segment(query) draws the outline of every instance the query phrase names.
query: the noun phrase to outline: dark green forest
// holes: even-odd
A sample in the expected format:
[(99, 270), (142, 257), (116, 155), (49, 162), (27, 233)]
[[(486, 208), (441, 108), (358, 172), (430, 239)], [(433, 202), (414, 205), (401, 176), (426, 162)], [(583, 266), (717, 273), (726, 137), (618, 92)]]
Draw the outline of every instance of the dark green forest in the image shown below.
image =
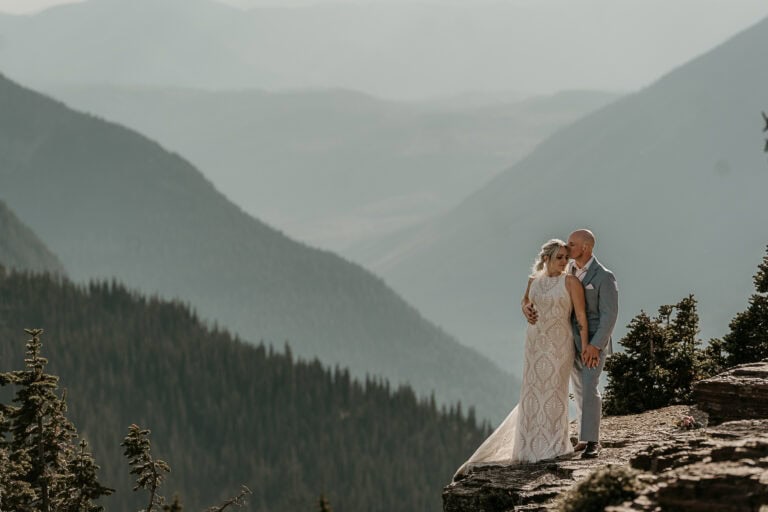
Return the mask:
[(86, 286), (76, 285), (64, 278), (3, 271), (0, 281), (0, 359), (7, 370), (24, 367), (25, 327), (44, 327), (42, 355), (50, 360), (47, 371), (60, 376), (60, 386), (67, 389), (68, 415), (94, 452), (101, 483), (117, 490), (103, 502), (108, 511), (133, 511), (146, 504), (145, 496), (131, 493), (132, 480), (120, 446), (128, 426), (135, 423), (151, 429), (153, 453), (173, 467), (164, 487), (167, 497), (178, 493), (187, 510), (201, 509), (235, 494), (243, 483), (253, 491), (247, 509), (270, 512), (312, 510), (322, 492), (337, 511), (440, 511), (440, 490), (452, 473), (488, 433), (488, 425), (478, 426), (473, 411), (462, 411), (461, 406), (440, 409), (433, 400), (418, 400), (411, 388), (392, 389), (387, 382), (372, 377), (358, 382), (343, 368), (328, 369), (316, 361), (296, 360), (288, 346), (275, 351), (271, 346), (247, 344), (217, 326), (206, 326), (185, 304), (144, 297), (115, 282), (95, 282)]

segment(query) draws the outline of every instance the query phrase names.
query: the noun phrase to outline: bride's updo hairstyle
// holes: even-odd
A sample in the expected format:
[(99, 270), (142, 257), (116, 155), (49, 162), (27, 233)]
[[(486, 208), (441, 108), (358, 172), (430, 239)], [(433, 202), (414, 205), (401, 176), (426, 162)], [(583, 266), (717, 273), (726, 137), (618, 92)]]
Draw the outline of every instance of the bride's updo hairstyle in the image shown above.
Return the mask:
[(559, 239), (549, 239), (541, 248), (532, 268), (532, 273), (530, 277), (535, 277), (544, 272), (547, 262), (552, 260), (557, 254), (561, 247), (566, 247), (566, 243)]

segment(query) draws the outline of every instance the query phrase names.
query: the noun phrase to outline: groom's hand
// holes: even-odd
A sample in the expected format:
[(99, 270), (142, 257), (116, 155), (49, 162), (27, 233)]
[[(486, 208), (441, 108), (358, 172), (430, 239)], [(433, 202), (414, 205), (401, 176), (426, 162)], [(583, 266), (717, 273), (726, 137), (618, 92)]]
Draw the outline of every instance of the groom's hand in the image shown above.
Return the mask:
[(535, 324), (537, 320), (538, 315), (532, 303), (529, 302), (524, 305), (522, 309), (523, 313), (527, 320), (529, 324)]
[(597, 347), (588, 344), (583, 349), (581, 353), (581, 357), (582, 361), (586, 367), (591, 368), (595, 368), (599, 365), (600, 361), (600, 351)]

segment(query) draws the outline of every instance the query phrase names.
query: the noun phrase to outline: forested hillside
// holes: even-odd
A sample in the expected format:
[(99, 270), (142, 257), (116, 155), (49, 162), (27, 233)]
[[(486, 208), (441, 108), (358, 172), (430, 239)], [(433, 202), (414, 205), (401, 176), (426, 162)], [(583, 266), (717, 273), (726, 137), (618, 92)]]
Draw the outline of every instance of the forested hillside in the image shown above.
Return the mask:
[(269, 347), (246, 344), (221, 329), (206, 327), (185, 305), (140, 296), (113, 282), (78, 286), (66, 280), (10, 272), (0, 279), (0, 359), (6, 369), (23, 367), (25, 327), (44, 326), (43, 355), (50, 360), (48, 370), (61, 376), (60, 385), (68, 390), (69, 414), (84, 437), (91, 443), (97, 462), (102, 465), (101, 482), (119, 490), (105, 501), (108, 510), (121, 511), (137, 510), (142, 505), (130, 491), (131, 479), (119, 445), (132, 422), (152, 430), (153, 452), (173, 466), (165, 490), (169, 497), (178, 491), (188, 510), (199, 510), (232, 494), (244, 483), (254, 492), (248, 510), (268, 512), (314, 510), (316, 498), (324, 492), (336, 511), (440, 511), (440, 488), (485, 435), (472, 416), (453, 408), (444, 414), (432, 401), (418, 401), (410, 388), (393, 389), (385, 381), (354, 380), (346, 369), (327, 370), (317, 362), (297, 361), (288, 350), (275, 352)]
[(423, 397), (434, 391), (439, 404), (460, 401), (477, 406), (478, 413), (487, 418), (501, 418), (517, 394), (515, 379), (475, 351), (465, 347), (423, 317), (374, 274), (329, 252), (314, 249), (295, 241), (246, 213), (229, 201), (186, 160), (133, 131), (69, 109), (62, 104), (0, 77), (0, 195), (20, 218), (60, 257), (72, 279), (113, 278), (142, 291), (190, 302), (202, 317), (222, 322), (249, 341), (280, 344), (289, 339), (297, 354), (350, 368), (354, 375), (379, 374), (396, 384), (407, 382)]

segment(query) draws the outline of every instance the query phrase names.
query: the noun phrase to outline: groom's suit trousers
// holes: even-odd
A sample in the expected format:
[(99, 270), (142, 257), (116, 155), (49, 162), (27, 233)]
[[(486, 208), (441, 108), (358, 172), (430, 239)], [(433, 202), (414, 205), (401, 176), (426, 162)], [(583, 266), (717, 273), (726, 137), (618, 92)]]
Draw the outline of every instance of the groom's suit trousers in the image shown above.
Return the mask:
[(599, 442), (600, 420), (602, 412), (602, 398), (598, 389), (600, 375), (604, 367), (606, 358), (612, 351), (611, 335), (617, 319), (618, 311), (618, 289), (614, 275), (595, 258), (581, 281), (585, 288), (585, 301), (588, 324), (589, 343), (600, 350), (600, 360), (597, 368), (586, 368), (581, 361), (581, 342), (580, 335), (574, 315), (572, 322), (576, 356), (571, 380), (576, 402), (577, 416), (580, 426), (580, 440)]
[(602, 409), (602, 398), (598, 388), (600, 375), (604, 367), (607, 355), (605, 351), (601, 351), (599, 365), (595, 368), (588, 368), (582, 363), (580, 353), (576, 353), (571, 378), (571, 384), (574, 395), (577, 422), (580, 431), (579, 440), (598, 442), (600, 433), (600, 421)]

